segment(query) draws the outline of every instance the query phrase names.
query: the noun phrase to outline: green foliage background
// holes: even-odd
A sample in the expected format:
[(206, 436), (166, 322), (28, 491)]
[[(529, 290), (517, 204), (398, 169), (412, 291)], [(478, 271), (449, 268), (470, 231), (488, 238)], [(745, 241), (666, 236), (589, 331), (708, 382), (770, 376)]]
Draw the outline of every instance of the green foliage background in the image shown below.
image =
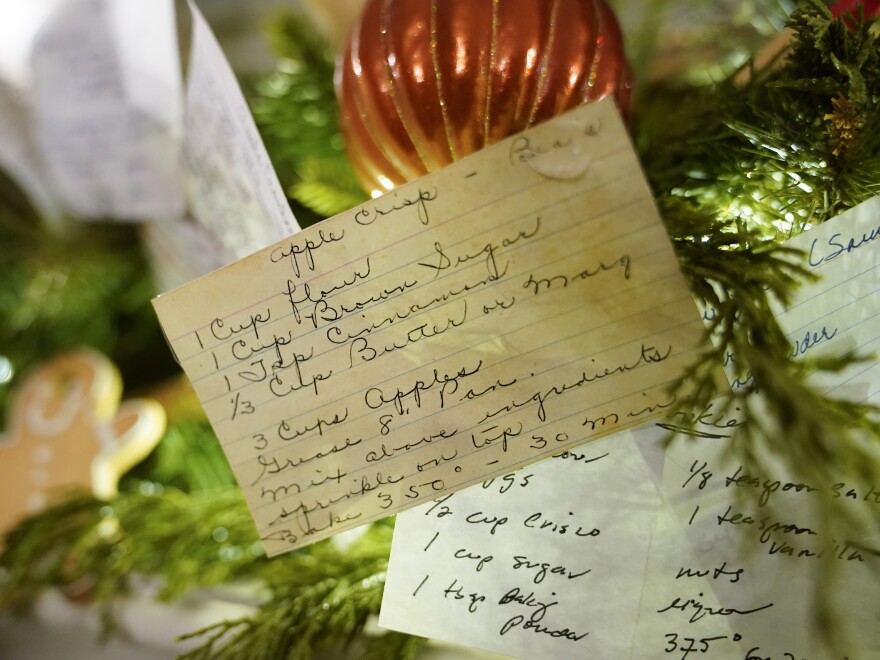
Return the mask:
[[(784, 58), (737, 84), (730, 76), (738, 57), (734, 43), (719, 61), (689, 64), (676, 74), (652, 81), (647, 68), (664, 37), (663, 3), (654, 3), (632, 40), (633, 63), (640, 80), (632, 134), (693, 293), (718, 311), (711, 328), (721, 340), (684, 377), (700, 386), (681, 409), (699, 408), (722, 394), (710, 376), (710, 368), (729, 353), (736, 355), (740, 376), (761, 392), (772, 415), (761, 414), (744, 394), (728, 396), (726, 406), (739, 408), (746, 422), (731, 447), (751, 473), (762, 473), (768, 455), (780, 460), (803, 482), (824, 482), (832, 472), (862, 485), (880, 482), (880, 469), (873, 457), (880, 430), (876, 408), (827, 398), (805, 384), (808, 374), (876, 356), (849, 356), (833, 361), (793, 362), (789, 343), (770, 313), (770, 298), (786, 301), (806, 275), (779, 242), (880, 193), (880, 50), (870, 22), (857, 21), (854, 30), (832, 17), (821, 2), (803, 2), (789, 23), (799, 35)], [(351, 642), (366, 657), (414, 657), (423, 641), (394, 633), (373, 637), (360, 634), (370, 614), (378, 612), (392, 529), (390, 520), (373, 525), (348, 548), (329, 540), (269, 561), (264, 555), (249, 515), (209, 426), (203, 421), (175, 421), (154, 454), (126, 477), (117, 498), (105, 503), (80, 493), (22, 524), (7, 536), (0, 562), (0, 608), (24, 613), (47, 586), (86, 585), (112, 631), (114, 604), (132, 588), (132, 575), (159, 576), (165, 586), (158, 597), (171, 600), (195, 589), (251, 579), (264, 585), (257, 615), (192, 633), (203, 643), (188, 658), (307, 658), (319, 650)], [(136, 233), (131, 227), (71, 220), (61, 225), (46, 224), (6, 178), (0, 181), (0, 375), (11, 370), (13, 378), (0, 386), (2, 409), (28, 366), (66, 349), (89, 344), (116, 361), (130, 390), (154, 384), (176, 371), (148, 303), (154, 291)], [(301, 17), (285, 13), (272, 23), (269, 33), (278, 55), (275, 71), (247, 83), (257, 123), (299, 220), (306, 226), (364, 200), (343, 150), (332, 83), (334, 54)], [(878, 518), (852, 520), (828, 502), (822, 518), (837, 537), (878, 531)], [(753, 3), (754, 16), (770, 26), (789, 10), (787, 3)], [(816, 611), (830, 641), (843, 648), (847, 640), (834, 639), (835, 614), (820, 597)]]

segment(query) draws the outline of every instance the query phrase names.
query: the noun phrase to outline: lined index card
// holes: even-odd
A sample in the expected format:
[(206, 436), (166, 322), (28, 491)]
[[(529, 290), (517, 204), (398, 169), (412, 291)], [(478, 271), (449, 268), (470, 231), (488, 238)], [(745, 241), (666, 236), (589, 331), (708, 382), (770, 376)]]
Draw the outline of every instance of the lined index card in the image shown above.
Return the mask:
[(703, 328), (625, 130), (610, 100), (582, 107), (315, 226), (153, 301), (174, 352), (192, 381), (237, 476), (269, 555), (275, 555), (407, 508), (663, 414), (675, 402), (667, 388), (699, 352)]

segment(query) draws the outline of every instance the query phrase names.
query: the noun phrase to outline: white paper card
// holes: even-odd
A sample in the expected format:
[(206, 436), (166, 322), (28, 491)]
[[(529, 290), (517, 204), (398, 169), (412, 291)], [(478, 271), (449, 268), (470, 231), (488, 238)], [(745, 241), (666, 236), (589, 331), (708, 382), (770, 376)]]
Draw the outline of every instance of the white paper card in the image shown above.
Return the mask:
[(152, 1), (148, 5), (121, 0), (68, 0), (51, 15), (35, 39), (31, 60), (33, 112), (36, 136), (54, 192), (62, 205), (85, 217), (125, 219), (167, 219), (182, 216), (184, 203), (180, 183), (181, 84), (173, 7), (170, 0)]
[[(852, 351), (864, 356), (877, 355), (880, 350), (880, 228), (880, 197), (875, 197), (847, 211), (833, 219), (785, 242), (785, 246), (802, 251), (807, 256), (804, 264), (819, 280), (805, 284), (795, 291), (792, 302), (787, 309), (772, 298), (771, 305), (781, 328), (791, 341), (791, 355), (797, 359), (826, 355), (842, 355)], [(825, 373), (816, 375), (811, 382), (832, 396), (856, 401), (876, 401), (880, 390), (880, 367), (876, 359), (871, 362), (858, 364), (837, 374)], [(731, 371), (736, 357), (728, 354), (725, 363), (733, 389), (751, 388), (754, 384), (750, 372), (738, 378)], [(714, 309), (704, 310), (704, 319), (713, 319)]]
[(858, 401), (878, 402), (880, 391), (880, 362), (876, 359), (880, 351), (880, 197), (875, 197), (829, 221), (786, 242), (787, 246), (803, 250), (807, 255), (807, 265), (820, 281), (803, 286), (797, 293), (791, 306), (777, 314), (780, 325), (792, 340), (792, 349), (795, 356), (818, 354), (838, 355), (853, 351), (866, 356), (874, 355), (873, 361), (855, 365), (839, 374), (823, 374), (812, 381), (836, 397)]
[(420, 507), (398, 516), (380, 620), (384, 627), (527, 658), (627, 657), (634, 633), (646, 559), (658, 501), (655, 485), (639, 445), (653, 445), (665, 432), (654, 425), (604, 439)]
[(0, 169), (16, 182), (29, 197), (32, 203), (45, 213), (51, 216), (56, 214), (57, 208), (50, 188), (44, 178), (44, 170), (37, 147), (34, 141), (30, 117), (27, 111), (25, 95), (18, 88), (0, 79)]
[(158, 290), (165, 291), (173, 289), (214, 270), (218, 269), (234, 260), (231, 253), (209, 229), (189, 216), (175, 223), (145, 223), (141, 229), (141, 235), (151, 259), (151, 263)]
[[(843, 616), (830, 623), (834, 631), (853, 643), (857, 658), (879, 657), (880, 629), (877, 625), (876, 595), (880, 589), (880, 559), (863, 548), (877, 545), (877, 537), (848, 539), (820, 527), (819, 504), (833, 500), (851, 516), (876, 515), (880, 505), (880, 487), (854, 490), (844, 475), (830, 475), (826, 483), (804, 483), (789, 477), (781, 466), (768, 478), (750, 474), (739, 461), (726, 457), (723, 439), (677, 439), (668, 449), (661, 490), (665, 503), (657, 522), (648, 565), (637, 636), (632, 657), (661, 657), (754, 658), (841, 659), (822, 647), (815, 615), (819, 575), (829, 577), (830, 592), (823, 594)], [(757, 501), (740, 498), (747, 492), (757, 496)]]
[(223, 247), (236, 258), (241, 258), (298, 231), (299, 227), (292, 213), (233, 72), (208, 24), (194, 3), (189, 2), (193, 23), (192, 43), (186, 89), (185, 162), (191, 210), (197, 221), (211, 231)]

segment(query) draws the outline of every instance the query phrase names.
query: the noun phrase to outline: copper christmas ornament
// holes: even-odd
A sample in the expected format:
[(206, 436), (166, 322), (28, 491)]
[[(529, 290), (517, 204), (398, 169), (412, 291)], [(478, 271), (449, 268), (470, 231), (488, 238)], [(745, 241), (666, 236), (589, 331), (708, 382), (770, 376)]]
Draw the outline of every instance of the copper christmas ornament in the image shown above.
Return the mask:
[(341, 110), (341, 126), (350, 158), (360, 181), (368, 191), (381, 192), (427, 173), (505, 137), (583, 103), (613, 94), (622, 113), (627, 112), (631, 88), (631, 77), (617, 20), (603, 0), (369, 0), (361, 17), (350, 34), (337, 67), (336, 84)]

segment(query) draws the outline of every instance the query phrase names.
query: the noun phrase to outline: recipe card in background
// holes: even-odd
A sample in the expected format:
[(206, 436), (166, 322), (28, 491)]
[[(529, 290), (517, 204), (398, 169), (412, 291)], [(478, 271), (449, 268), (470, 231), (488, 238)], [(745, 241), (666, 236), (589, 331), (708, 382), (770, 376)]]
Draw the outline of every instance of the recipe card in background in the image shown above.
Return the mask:
[(227, 254), (241, 258), (299, 230), (296, 222), (235, 75), (209, 25), (195, 3), (188, 0), (192, 18), (192, 39), (186, 83), (184, 144), (183, 149), (189, 206), (196, 221), (210, 232), (211, 238), (221, 246), (212, 250), (221, 259)]
[(235, 472), (269, 555), (275, 555), (407, 508), (660, 415), (675, 402), (667, 388), (698, 355), (703, 327), (625, 130), (610, 99), (575, 110), (322, 223), (153, 301), (175, 355), (194, 385)]
[(811, 382), (835, 397), (861, 402), (870, 401), (876, 403), (880, 394), (880, 292), (880, 197), (875, 197), (786, 242), (786, 246), (802, 250), (807, 255), (806, 266), (820, 279), (797, 290), (789, 307), (777, 310), (777, 318), (783, 330), (792, 339), (792, 352), (795, 357), (818, 355), (841, 355), (851, 351), (872, 359), (856, 364), (838, 373), (821, 373), (813, 376)]
[[(863, 357), (874, 358), (855, 364), (841, 372), (820, 372), (813, 375), (810, 382), (830, 396), (859, 402), (876, 401), (880, 390), (880, 362), (876, 359), (880, 349), (880, 197), (874, 197), (830, 220), (786, 241), (784, 246), (802, 251), (805, 257), (801, 262), (818, 280), (803, 285), (795, 291), (787, 308), (772, 298), (771, 305), (780, 327), (791, 341), (791, 356), (800, 359), (853, 352)], [(738, 378), (732, 372), (735, 356), (728, 354), (725, 363), (733, 389), (749, 388), (754, 385), (750, 372)], [(704, 311), (704, 318), (713, 319), (715, 312), (710, 308)]]
[(397, 517), (379, 624), (387, 628), (525, 658), (628, 658), (636, 626), (649, 546), (659, 501), (655, 476), (642, 452), (659, 454), (665, 430), (652, 424), (633, 431), (628, 431), (558, 454), (554, 457), (412, 509)]
[[(873, 600), (879, 586), (877, 556), (863, 549), (876, 545), (876, 538), (833, 540), (827, 558), (823, 553), (824, 534), (815, 511), (818, 498), (834, 498), (851, 514), (860, 515), (880, 502), (880, 488), (855, 490), (844, 475), (830, 475), (826, 484), (806, 484), (787, 476), (782, 466), (759, 478), (725, 453), (726, 440), (741, 421), (718, 415), (712, 406), (699, 413), (698, 438), (678, 437), (664, 448), (665, 428), (655, 423), (615, 435), (398, 514), (379, 623), (382, 627), (532, 660), (544, 658), (734, 658), (842, 660), (822, 647), (814, 617), (819, 573), (830, 568), (834, 578), (824, 596), (832, 598), (843, 618), (835, 624), (861, 658), (880, 654), (880, 632)], [(757, 496), (751, 501), (740, 497), (749, 490)]]
[(171, 221), (183, 216), (184, 198), (180, 185), (180, 141), (182, 130), (181, 75), (173, 3), (167, 0), (142, 4), (125, 0), (69, 0), (58, 5), (38, 31), (31, 49), (30, 117), (24, 119), (24, 128), (32, 118), (38, 152), (36, 163), (41, 169), (36, 172), (51, 183), (50, 194), (65, 207), (84, 217)]
[[(880, 557), (870, 549), (877, 547), (878, 539), (867, 523), (860, 539), (842, 533), (853, 522), (838, 524), (845, 516), (875, 521), (880, 501), (880, 487), (853, 481), (847, 473), (828, 474), (824, 483), (804, 483), (765, 454), (761, 464), (775, 466), (762, 475), (753, 473), (728, 451), (723, 438), (678, 438), (667, 447), (661, 490), (664, 504), (659, 513), (651, 545), (632, 657), (702, 657), (708, 660), (734, 658), (843, 660), (844, 656), (830, 651), (822, 638), (817, 613), (820, 602), (830, 603), (837, 618), (828, 623), (833, 633), (848, 643), (849, 658), (880, 658), (880, 642), (876, 598), (880, 584)], [(834, 502), (835, 520), (822, 519), (820, 504)], [(723, 428), (703, 428), (709, 434), (723, 435)], [(715, 426), (724, 426), (725, 420), (716, 417)]]
[[(775, 465), (766, 476), (754, 474), (725, 448), (733, 419), (721, 419), (708, 410), (694, 416), (711, 423), (701, 439), (678, 439), (668, 446), (660, 491), (664, 500), (653, 535), (639, 623), (631, 657), (659, 656), (661, 651), (671, 657), (841, 659), (824, 646), (816, 619), (817, 597), (831, 603), (838, 618), (829, 624), (834, 633), (849, 644), (850, 658), (880, 657), (880, 637), (875, 596), (879, 588), (876, 519), (880, 504), (880, 485), (845, 473), (829, 473), (823, 483), (804, 483), (766, 452), (761, 452), (761, 465)], [(791, 342), (791, 355), (797, 359), (855, 353), (868, 358), (839, 372), (812, 373), (810, 383), (831, 397), (876, 405), (880, 391), (880, 236), (880, 198), (876, 197), (784, 243), (805, 253), (805, 266), (819, 278), (797, 289), (789, 306), (775, 305), (776, 318)], [(880, 464), (880, 450), (865, 452)], [(752, 385), (749, 376), (733, 387)], [(829, 503), (834, 505), (834, 516), (828, 517)], [(860, 536), (852, 537), (853, 527), (861, 530)]]
[(269, 245), (299, 229), (234, 73), (208, 23), (196, 5), (191, 2), (192, 30), (185, 103), (186, 117), (183, 141), (184, 178), (189, 209), (185, 217), (174, 223), (148, 223), (141, 228), (160, 291), (175, 288)]

